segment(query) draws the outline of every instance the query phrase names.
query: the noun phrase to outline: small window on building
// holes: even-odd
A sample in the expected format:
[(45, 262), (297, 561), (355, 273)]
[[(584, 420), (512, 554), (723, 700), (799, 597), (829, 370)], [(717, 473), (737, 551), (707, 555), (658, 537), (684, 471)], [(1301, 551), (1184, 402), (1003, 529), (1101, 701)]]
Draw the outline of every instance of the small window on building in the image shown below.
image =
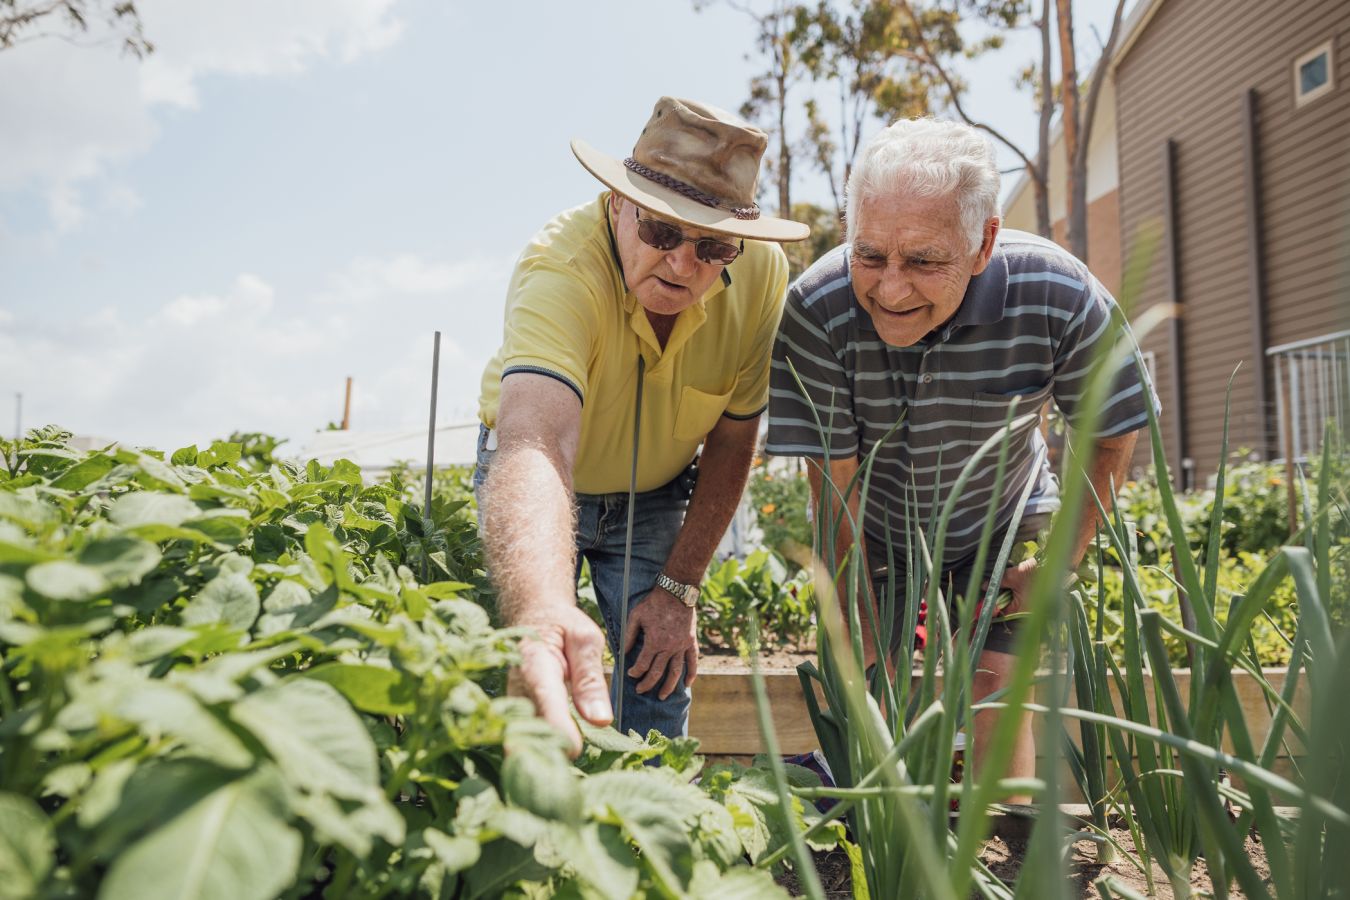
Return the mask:
[(1301, 106), (1331, 92), (1335, 86), (1335, 77), (1332, 54), (1332, 43), (1328, 41), (1295, 59), (1293, 70), (1296, 105)]

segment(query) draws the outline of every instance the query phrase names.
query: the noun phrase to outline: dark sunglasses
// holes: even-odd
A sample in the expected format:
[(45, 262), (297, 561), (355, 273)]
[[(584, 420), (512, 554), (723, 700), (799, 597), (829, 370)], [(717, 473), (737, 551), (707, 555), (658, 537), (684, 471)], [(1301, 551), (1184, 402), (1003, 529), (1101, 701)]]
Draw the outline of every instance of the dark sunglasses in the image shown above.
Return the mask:
[(640, 239), (649, 246), (662, 251), (672, 251), (687, 241), (695, 245), (695, 255), (700, 261), (712, 264), (727, 265), (734, 261), (744, 250), (744, 240), (738, 246), (725, 241), (709, 238), (687, 238), (679, 227), (652, 219), (642, 219), (635, 208), (635, 215), (638, 225), (637, 233)]

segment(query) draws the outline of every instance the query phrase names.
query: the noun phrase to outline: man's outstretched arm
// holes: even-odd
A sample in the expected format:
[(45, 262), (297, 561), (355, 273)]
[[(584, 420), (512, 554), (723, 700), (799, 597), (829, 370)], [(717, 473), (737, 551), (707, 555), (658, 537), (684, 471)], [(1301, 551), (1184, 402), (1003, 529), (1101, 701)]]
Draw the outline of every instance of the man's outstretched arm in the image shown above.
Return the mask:
[(613, 718), (603, 674), (602, 658), (605, 641), (600, 629), (576, 605), (575, 562), (575, 515), (572, 487), (572, 472), (580, 432), (581, 402), (568, 386), (544, 375), (516, 373), (503, 380), (496, 426), (497, 448), (481, 496), (487, 557), (506, 623), (531, 628), (536, 635), (521, 644), (522, 662), (511, 674), (511, 689), (532, 699), (538, 714), (566, 736), (575, 755), (581, 749), (581, 737), (568, 709), (569, 694), (583, 718), (597, 725), (608, 725)]

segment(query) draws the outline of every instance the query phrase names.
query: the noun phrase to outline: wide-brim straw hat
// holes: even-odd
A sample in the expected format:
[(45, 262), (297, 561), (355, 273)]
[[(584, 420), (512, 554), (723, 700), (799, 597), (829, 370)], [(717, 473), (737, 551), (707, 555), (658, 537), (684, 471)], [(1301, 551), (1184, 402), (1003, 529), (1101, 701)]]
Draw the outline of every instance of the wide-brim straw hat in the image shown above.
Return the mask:
[(582, 140), (574, 139), (570, 146), (581, 164), (601, 182), (646, 210), (693, 227), (739, 237), (776, 242), (800, 241), (810, 236), (808, 225), (762, 214), (755, 200), (760, 164), (768, 140), (764, 132), (732, 114), (718, 108), (688, 100), (661, 97), (628, 159), (620, 160), (600, 152)]

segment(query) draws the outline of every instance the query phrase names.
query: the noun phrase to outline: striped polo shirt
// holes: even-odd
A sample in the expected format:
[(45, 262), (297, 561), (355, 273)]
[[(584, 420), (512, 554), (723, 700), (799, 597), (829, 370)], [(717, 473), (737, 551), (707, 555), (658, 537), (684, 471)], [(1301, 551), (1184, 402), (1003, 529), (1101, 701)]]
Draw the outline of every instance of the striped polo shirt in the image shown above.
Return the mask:
[[(1081, 262), (1051, 242), (1023, 232), (1001, 230), (988, 267), (971, 281), (961, 304), (948, 323), (909, 348), (886, 345), (853, 295), (847, 244), (827, 253), (790, 287), (772, 361), (767, 453), (821, 458), (823, 441), (810, 408), (789, 369), (790, 360), (828, 436), (829, 458), (866, 457), (879, 442), (863, 521), (869, 544), (882, 553), (888, 525), (898, 554), (903, 554), (909, 508), (929, 541), (934, 538), (937, 518), (970, 455), (1005, 424), (1012, 403), (1023, 423), (1014, 429), (996, 522), (1001, 532), (1009, 524), (1023, 489), (1033, 483), (1025, 515), (1059, 509), (1058, 483), (1047, 460), (1044, 441), (1033, 415), (1050, 397), (1070, 421), (1086, 386), (1095, 351), (1102, 341), (1134, 340), (1113, 298)], [(959, 496), (947, 534), (944, 568), (949, 570), (972, 560), (993, 495), (998, 453), (987, 455)], [(1148, 399), (1159, 409), (1153, 387), (1141, 381), (1132, 356), (1122, 368), (1101, 415), (1099, 437), (1118, 436), (1146, 426)]]

